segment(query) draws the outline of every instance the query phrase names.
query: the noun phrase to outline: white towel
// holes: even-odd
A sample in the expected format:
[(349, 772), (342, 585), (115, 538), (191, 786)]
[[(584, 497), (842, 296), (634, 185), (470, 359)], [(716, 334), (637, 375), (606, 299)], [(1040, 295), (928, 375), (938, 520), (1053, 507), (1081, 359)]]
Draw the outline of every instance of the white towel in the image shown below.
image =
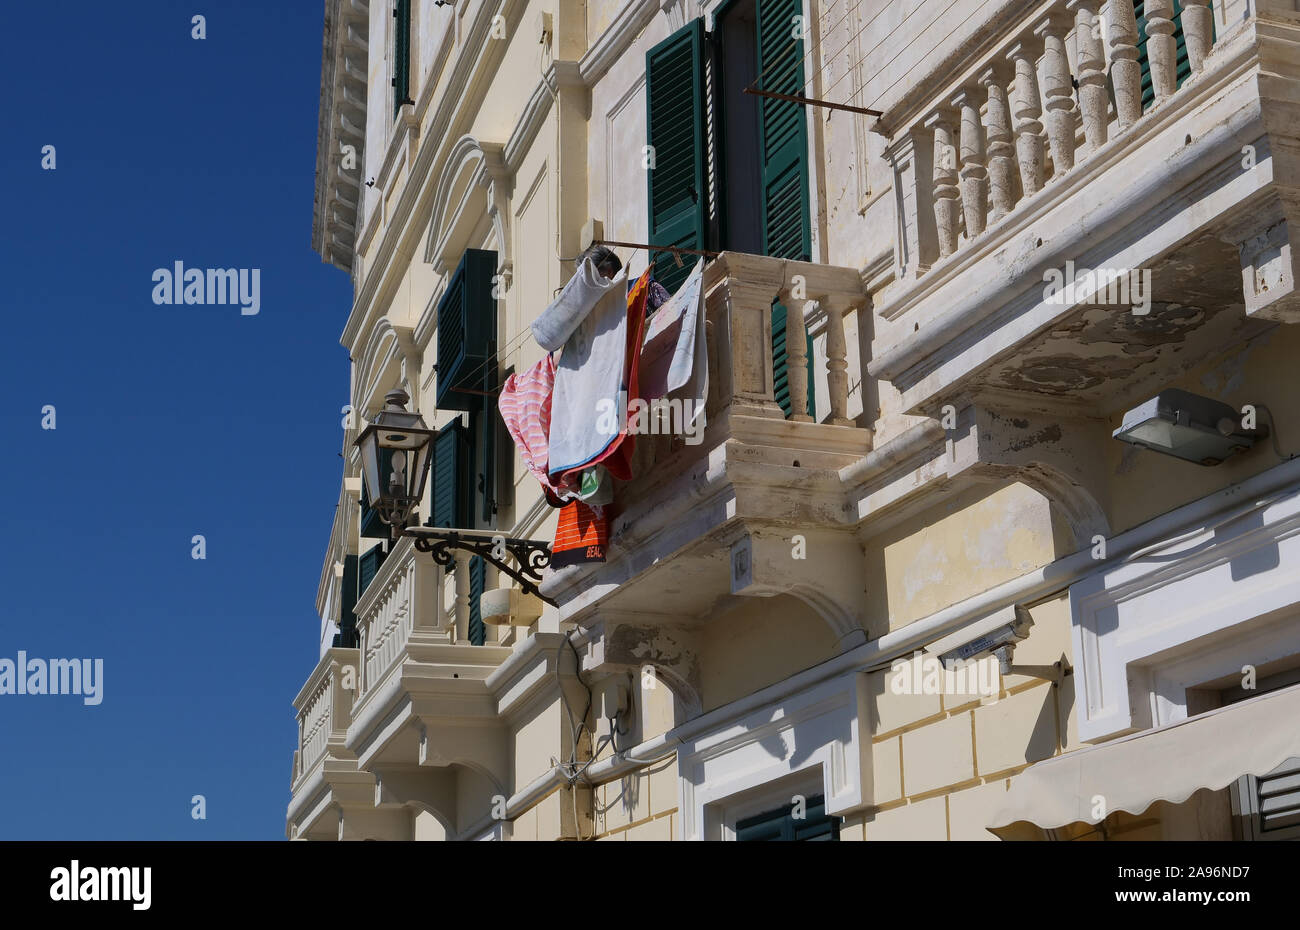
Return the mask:
[(606, 279), (597, 269), (593, 260), (589, 256), (566, 285), (560, 294), (530, 326), (537, 344), (549, 352), (561, 349), (602, 298), (615, 289), (621, 294), (626, 294), (626, 269), (622, 269), (613, 279)]
[(671, 395), (692, 403), (681, 428), (688, 431), (703, 413), (708, 390), (708, 369), (702, 282), (703, 262), (702, 258), (674, 296), (656, 311), (650, 322), (641, 356), (641, 393), (647, 401)]
[(626, 419), (626, 401), (621, 394), (625, 373), (628, 316), (626, 286), (609, 290), (580, 324), (565, 344), (557, 368), (553, 393), (549, 440), (548, 472), (551, 476), (590, 462), (607, 449), (622, 432)]

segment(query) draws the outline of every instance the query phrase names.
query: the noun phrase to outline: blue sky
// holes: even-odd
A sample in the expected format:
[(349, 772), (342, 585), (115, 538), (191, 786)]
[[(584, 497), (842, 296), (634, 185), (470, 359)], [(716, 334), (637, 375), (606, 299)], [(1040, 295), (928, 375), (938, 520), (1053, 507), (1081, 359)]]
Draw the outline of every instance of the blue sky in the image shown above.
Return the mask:
[[(9, 90), (2, 155), (8, 207), (2, 257), (3, 331), (0, 484), (7, 492), (0, 577), (0, 657), (103, 658), (103, 701), (94, 707), (73, 696), (0, 695), (0, 839), (282, 839), (296, 729), (291, 700), (316, 663), (314, 598), (340, 480), (340, 407), (347, 403), (348, 358), (338, 341), (352, 297), (347, 274), (324, 264), (310, 248), (323, 9), (321, 1), (223, 2), (23, 3), (5, 9), (7, 48), (0, 61)], [(157, 306), (151, 300), (153, 271), (181, 260), (187, 267), (260, 269), (260, 312), (242, 316), (237, 306)], [(194, 13), (206, 15), (206, 40), (190, 38)], [(191, 797), (205, 795), (207, 820), (191, 819)], [(206, 560), (192, 559), (192, 536), (206, 537)], [(56, 169), (40, 167), (45, 145), (55, 145)], [(56, 429), (41, 429), (44, 406), (55, 406)]]

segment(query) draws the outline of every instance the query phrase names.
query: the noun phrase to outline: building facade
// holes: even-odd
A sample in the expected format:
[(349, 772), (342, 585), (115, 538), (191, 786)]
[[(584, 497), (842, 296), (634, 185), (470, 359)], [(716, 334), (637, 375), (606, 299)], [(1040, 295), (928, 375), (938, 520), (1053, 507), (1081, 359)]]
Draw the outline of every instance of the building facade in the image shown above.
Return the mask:
[[(313, 241), (324, 260), (352, 275), (355, 296), (341, 339), (352, 360), (340, 494), (318, 589), (319, 661), (294, 702), (300, 724), (286, 834), (299, 839), (1286, 839), (1300, 831), (1300, 426), (1295, 397), (1300, 302), (1289, 220), (1300, 212), (1300, 15), (1296, 0), (346, 0), (326, 0)], [(500, 422), (496, 392), (546, 355), (529, 333), (592, 242), (611, 242), (628, 269), (679, 289), (696, 259), (702, 251), (709, 383), (702, 437), (638, 435), (630, 480), (615, 483), (605, 559), (550, 570), (534, 596), (487, 560), (460, 550), (445, 565), (390, 534), (369, 505), (353, 440), (397, 388), (438, 432), (420, 523), (550, 542), (558, 519)]]

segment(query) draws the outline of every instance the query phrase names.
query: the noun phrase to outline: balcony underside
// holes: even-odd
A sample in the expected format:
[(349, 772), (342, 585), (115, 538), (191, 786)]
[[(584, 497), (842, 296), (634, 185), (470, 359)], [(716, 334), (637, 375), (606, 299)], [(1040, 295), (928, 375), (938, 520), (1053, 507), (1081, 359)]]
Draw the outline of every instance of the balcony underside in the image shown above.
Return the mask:
[(654, 465), (617, 491), (606, 562), (573, 566), (550, 575), (542, 590), (560, 602), (560, 620), (584, 624), (617, 615), (634, 615), (649, 623), (690, 624), (729, 609), (740, 596), (788, 593), (817, 601), (828, 565), (844, 558), (846, 571), (860, 562), (860, 549), (853, 535), (853, 518), (846, 505), (838, 470), (863, 457), (871, 446), (868, 430), (737, 414), (730, 407), (709, 426), (703, 445), (671, 452), (667, 440), (651, 439), (642, 453)]
[[(1032, 410), (1050, 408), (1083, 416), (1110, 414), (1146, 399), (1202, 361), (1258, 336), (1278, 324), (1245, 315), (1237, 249), (1208, 234), (1149, 265), (1152, 298), (1147, 314), (1135, 313), (1130, 307), (1096, 303), (1076, 305), (1051, 325), (990, 360), (965, 381), (951, 386), (974, 397), (999, 398), (1001, 407)], [(1008, 391), (1020, 396), (1011, 405)], [(957, 392), (950, 389), (943, 392), (950, 398)]]
[[(1246, 33), (1236, 33), (1184, 87), (1049, 181), (1044, 187), (918, 276), (899, 282), (876, 307), (881, 319), (870, 372), (900, 390), (905, 413), (939, 416), (943, 406), (999, 394), (1002, 408), (1096, 416), (1125, 408), (1217, 353), (1258, 336), (1279, 322), (1299, 321), (1291, 238), (1300, 229), (1297, 192), (1300, 158), (1291, 97), (1298, 81), (1275, 76), (1264, 82), (1259, 52)], [(1135, 316), (1129, 303), (1051, 300), (1050, 274), (1066, 274), (1067, 265), (1150, 275), (1151, 312)]]

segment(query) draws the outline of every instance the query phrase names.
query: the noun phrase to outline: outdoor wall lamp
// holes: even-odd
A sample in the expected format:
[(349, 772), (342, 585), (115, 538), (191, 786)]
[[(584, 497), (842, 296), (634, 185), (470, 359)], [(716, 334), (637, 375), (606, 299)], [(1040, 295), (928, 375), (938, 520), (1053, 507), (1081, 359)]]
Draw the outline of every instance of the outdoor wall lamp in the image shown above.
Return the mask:
[(1178, 389), (1167, 389), (1124, 415), (1122, 425), (1114, 431), (1113, 437), (1130, 444), (1205, 466), (1217, 465), (1233, 454), (1250, 449), (1257, 440), (1270, 436), (1267, 427), (1247, 429), (1242, 426), (1242, 414), (1228, 404)]
[(377, 511), (384, 522), (397, 529), (401, 528), (421, 499), (429, 468), (432, 443), (436, 431), (428, 428), (420, 414), (408, 412), (405, 408), (410, 396), (400, 388), (386, 393), (386, 405), (358, 437), (354, 444), (361, 452), (363, 477), (370, 506)]
[[(431, 452), (437, 431), (429, 428), (420, 414), (408, 412), (405, 407), (410, 398), (404, 390), (396, 389), (386, 393), (384, 408), (357, 438), (354, 444), (361, 452), (363, 478), (370, 505), (392, 529), (393, 537), (411, 536), (418, 551), (431, 553), (436, 563), (445, 567), (454, 567), (453, 551), (460, 550), (480, 556), (517, 582), (525, 594), (536, 594), (553, 607), (555, 602), (541, 595), (537, 588), (542, 578), (542, 570), (550, 564), (550, 547), (545, 542), (507, 537), (494, 531), (452, 528), (406, 527), (407, 520), (421, 501), (431, 462)], [(511, 566), (502, 556), (508, 554), (519, 566)]]

